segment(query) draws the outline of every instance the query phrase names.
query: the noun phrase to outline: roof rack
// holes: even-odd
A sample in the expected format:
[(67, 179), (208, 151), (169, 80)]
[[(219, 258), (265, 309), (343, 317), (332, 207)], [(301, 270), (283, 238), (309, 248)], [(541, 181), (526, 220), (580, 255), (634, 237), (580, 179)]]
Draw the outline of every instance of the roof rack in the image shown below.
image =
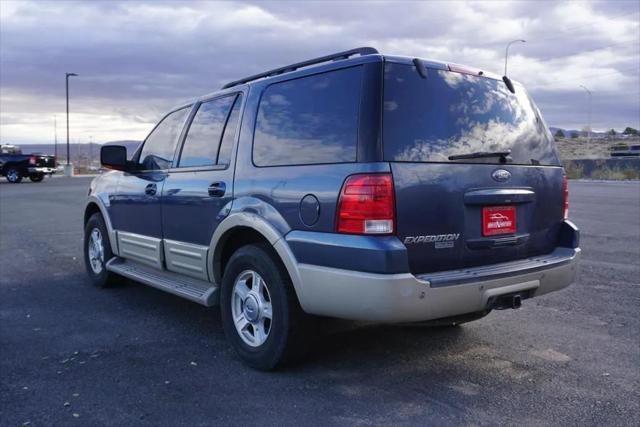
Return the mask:
[(289, 65), (271, 70), (228, 83), (221, 88), (225, 89), (252, 81), (262, 78), (269, 77), (289, 72), (294, 71), (300, 68), (325, 62), (334, 61), (348, 58), (351, 56), (359, 54), (361, 56), (375, 54), (379, 53), (377, 49), (370, 47), (361, 47), (328, 55)]

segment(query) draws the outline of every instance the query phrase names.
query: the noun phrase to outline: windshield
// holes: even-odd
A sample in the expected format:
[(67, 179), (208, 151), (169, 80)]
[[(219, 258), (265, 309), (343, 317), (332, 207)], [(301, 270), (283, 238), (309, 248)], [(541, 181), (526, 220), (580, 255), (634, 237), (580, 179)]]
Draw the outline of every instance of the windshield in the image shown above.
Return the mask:
[[(413, 65), (386, 63), (384, 78), (384, 122), (383, 131), (385, 160), (415, 162), (498, 163), (505, 160), (509, 163), (531, 165), (560, 165), (554, 143), (533, 102), (521, 86), (516, 86), (515, 94), (510, 92), (503, 81), (442, 70), (428, 69), (426, 78), (421, 77)], [(501, 153), (510, 152), (506, 159), (499, 156), (472, 156), (479, 153)]]

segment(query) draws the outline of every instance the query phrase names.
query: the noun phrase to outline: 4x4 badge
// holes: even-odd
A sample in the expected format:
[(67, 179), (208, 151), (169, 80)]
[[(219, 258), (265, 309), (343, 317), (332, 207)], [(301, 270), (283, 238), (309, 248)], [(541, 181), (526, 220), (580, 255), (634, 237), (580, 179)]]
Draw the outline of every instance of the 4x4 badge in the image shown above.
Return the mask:
[(491, 175), (494, 180), (500, 182), (505, 182), (510, 179), (511, 175), (512, 174), (508, 171), (503, 169), (498, 169), (494, 171), (493, 171), (492, 175)]

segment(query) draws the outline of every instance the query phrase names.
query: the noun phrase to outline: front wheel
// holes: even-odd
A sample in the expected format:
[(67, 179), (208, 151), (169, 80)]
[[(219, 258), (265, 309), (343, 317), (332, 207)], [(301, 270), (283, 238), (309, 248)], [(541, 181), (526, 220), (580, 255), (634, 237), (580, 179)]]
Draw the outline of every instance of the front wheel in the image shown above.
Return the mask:
[(304, 327), (309, 319), (299, 305), (292, 284), (284, 267), (271, 248), (266, 245), (247, 245), (237, 250), (227, 263), (223, 277), (221, 291), (221, 315), (226, 336), (240, 357), (251, 367), (262, 370), (271, 370), (298, 355), (304, 350)]
[(33, 182), (41, 182), (44, 178), (45, 175), (41, 173), (37, 174), (33, 174), (29, 176), (30, 180)]
[(106, 262), (110, 260), (113, 256), (111, 249), (108, 233), (103, 219), (101, 213), (94, 213), (86, 223), (84, 235), (84, 255), (86, 271), (93, 285), (101, 288), (109, 285), (114, 280), (114, 275), (106, 270)]
[(13, 183), (19, 183), (21, 182), (23, 177), (21, 175), (19, 170), (15, 168), (11, 168), (7, 170), (6, 175), (5, 175), (8, 182)]

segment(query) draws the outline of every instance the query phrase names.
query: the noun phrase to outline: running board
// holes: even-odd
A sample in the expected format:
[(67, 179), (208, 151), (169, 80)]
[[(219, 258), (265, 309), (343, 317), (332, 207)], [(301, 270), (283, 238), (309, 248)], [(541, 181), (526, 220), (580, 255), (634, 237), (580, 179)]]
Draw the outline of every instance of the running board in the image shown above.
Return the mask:
[(135, 261), (127, 260), (119, 257), (115, 257), (106, 263), (106, 269), (109, 271), (136, 281), (209, 307), (217, 304), (219, 297), (219, 287), (212, 283), (206, 281), (188, 277), (175, 273), (150, 267)]

